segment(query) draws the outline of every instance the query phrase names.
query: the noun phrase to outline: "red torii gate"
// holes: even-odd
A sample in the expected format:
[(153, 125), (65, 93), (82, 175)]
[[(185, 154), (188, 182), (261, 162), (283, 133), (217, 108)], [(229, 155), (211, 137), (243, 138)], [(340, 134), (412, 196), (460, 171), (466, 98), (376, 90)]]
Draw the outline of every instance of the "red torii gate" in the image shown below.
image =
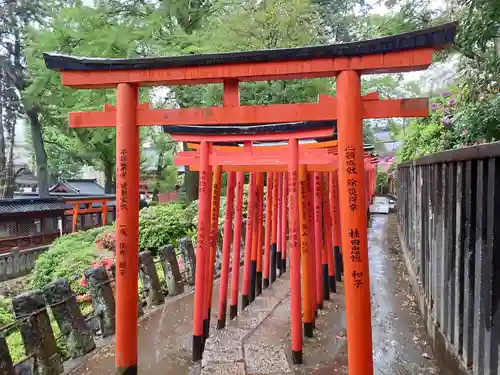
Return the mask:
[[(137, 374), (137, 342), (129, 339), (137, 336), (137, 302), (139, 171), (139, 137), (138, 126), (190, 124), (195, 125), (244, 124), (338, 120), (339, 150), (339, 187), (340, 201), (345, 202), (349, 200), (348, 180), (355, 180), (358, 186), (364, 186), (362, 140), (362, 117), (374, 115), (361, 98), (360, 74), (403, 72), (425, 69), (432, 63), (433, 52), (453, 42), (456, 27), (453, 23), (405, 34), (356, 43), (276, 50), (239, 52), (159, 58), (115, 59), (82, 58), (55, 54), (43, 54), (47, 67), (61, 72), (63, 85), (81, 89), (117, 88), (117, 109), (102, 114), (90, 113), (70, 116), (70, 126), (117, 126), (117, 168), (116, 179), (118, 204), (117, 233), (117, 273), (116, 360), (117, 374)], [(239, 106), (238, 83), (244, 81), (281, 80), (337, 76), (337, 101), (333, 102), (260, 106)], [(151, 110), (138, 108), (138, 85), (188, 85), (224, 82), (224, 107), (196, 108), (169, 110)], [(345, 285), (346, 297), (357, 303), (357, 309), (363, 316), (370, 315), (370, 307), (366, 228), (366, 214), (341, 206), (343, 248), (349, 248), (349, 234), (359, 229), (361, 258), (359, 262), (344, 260), (345, 274), (357, 276)], [(356, 314), (348, 314), (346, 318), (350, 345), (357, 348), (356, 352), (348, 350), (349, 374), (354, 375), (367, 375), (373, 373), (371, 341), (358, 334), (371, 329), (369, 321), (356, 321)], [(298, 163), (297, 140), (290, 142), (293, 157), (291, 161), (292, 166)], [(298, 170), (291, 170), (290, 186), (297, 186)], [(363, 198), (365, 193), (358, 187), (357, 196)], [(365, 205), (360, 198), (360, 209)], [(383, 107), (378, 102), (374, 107)], [(298, 214), (296, 206), (293, 213)]]

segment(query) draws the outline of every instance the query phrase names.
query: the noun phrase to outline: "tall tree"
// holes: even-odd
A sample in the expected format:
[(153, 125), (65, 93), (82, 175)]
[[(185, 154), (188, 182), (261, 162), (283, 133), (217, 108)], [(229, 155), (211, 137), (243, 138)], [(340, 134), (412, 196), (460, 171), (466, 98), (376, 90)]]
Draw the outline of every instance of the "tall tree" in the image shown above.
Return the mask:
[(26, 115), (29, 120), (37, 168), (38, 186), (40, 197), (48, 196), (48, 183), (47, 158), (44, 146), (40, 116), (40, 109), (37, 103), (26, 96), (25, 91), (30, 84), (30, 78), (27, 72), (24, 50), (27, 39), (27, 30), (30, 25), (40, 25), (45, 22), (52, 8), (49, 0), (0, 0), (0, 64), (3, 71), (9, 78), (17, 96), (17, 100), (20, 104), (18, 115)]
[[(38, 98), (43, 108), (42, 116), (46, 127), (54, 127), (58, 130), (47, 131), (48, 136), (46, 140), (56, 147), (63, 158), (74, 163), (91, 165), (105, 174), (105, 190), (110, 194), (113, 190), (116, 145), (115, 140), (116, 131), (112, 128), (88, 129), (69, 129), (67, 120), (69, 111), (102, 110), (104, 103), (115, 103), (115, 90), (76, 90), (62, 86), (58, 74), (46, 69), (40, 51), (56, 51), (62, 53), (87, 56), (116, 57), (136, 56), (139, 41), (135, 32), (137, 25), (133, 17), (124, 16), (129, 9), (112, 7), (108, 4), (92, 7), (77, 4), (72, 8), (62, 9), (54, 18), (50, 28), (40, 29), (31, 28), (31, 40), (27, 49), (30, 71), (34, 78), (28, 92), (30, 98)], [(146, 98), (149, 91), (141, 90), (141, 95)]]

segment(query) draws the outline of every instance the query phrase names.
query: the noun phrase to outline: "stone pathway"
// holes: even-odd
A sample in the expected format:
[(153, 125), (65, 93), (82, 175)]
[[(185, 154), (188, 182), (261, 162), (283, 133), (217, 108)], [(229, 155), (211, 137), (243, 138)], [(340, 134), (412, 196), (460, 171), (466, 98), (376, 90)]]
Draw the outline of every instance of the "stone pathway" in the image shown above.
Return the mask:
[[(332, 295), (317, 319), (315, 337), (304, 339), (304, 366), (292, 366), (290, 359), (290, 306), (287, 274), (280, 279), (223, 330), (215, 331), (215, 307), (213, 311), (211, 336), (207, 341), (203, 362), (194, 365), (191, 361), (193, 298), (192, 292), (177, 297), (153, 312), (140, 323), (139, 336), (139, 373), (151, 375), (228, 375), (316, 375), (347, 374), (347, 341), (345, 329), (345, 309), (342, 283), (338, 283), (338, 293)], [(427, 340), (423, 323), (410, 288), (403, 262), (398, 253), (389, 246), (387, 233), (390, 215), (376, 215), (372, 216), (369, 234), (369, 244), (371, 275), (374, 357), (376, 375), (423, 375), (440, 373)], [(77, 375), (101, 375), (114, 373), (114, 347), (111, 343), (85, 360), (77, 369), (69, 373)], [(218, 301), (218, 287), (214, 291), (213, 307)]]

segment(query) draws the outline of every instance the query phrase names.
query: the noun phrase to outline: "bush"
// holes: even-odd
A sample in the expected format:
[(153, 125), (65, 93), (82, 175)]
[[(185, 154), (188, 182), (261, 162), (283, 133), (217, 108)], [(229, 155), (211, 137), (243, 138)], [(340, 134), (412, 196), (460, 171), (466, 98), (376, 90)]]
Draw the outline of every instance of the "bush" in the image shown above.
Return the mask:
[(192, 227), (192, 223), (188, 220), (184, 209), (182, 205), (177, 203), (167, 203), (169, 204), (155, 206), (146, 208), (140, 211), (139, 220), (139, 247), (141, 251), (145, 250), (149, 250), (156, 254), (157, 249), (165, 245), (170, 244), (177, 245), (177, 241), (188, 234), (188, 232)]
[(80, 293), (86, 291), (80, 284), (83, 272), (90, 267), (97, 257), (96, 252), (96, 238), (103, 233), (111, 228), (107, 226), (69, 234), (58, 238), (46, 252), (40, 255), (35, 264), (31, 286), (33, 289), (40, 289), (45, 285), (59, 278), (65, 278), (69, 280), (72, 288), (75, 293)]

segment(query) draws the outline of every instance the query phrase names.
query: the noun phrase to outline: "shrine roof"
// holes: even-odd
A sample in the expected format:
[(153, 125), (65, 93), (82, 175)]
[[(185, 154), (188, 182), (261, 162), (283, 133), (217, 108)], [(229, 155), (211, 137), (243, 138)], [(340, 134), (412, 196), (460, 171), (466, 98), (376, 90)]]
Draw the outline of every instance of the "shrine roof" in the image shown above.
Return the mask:
[(180, 134), (211, 135), (247, 135), (260, 134), (283, 133), (321, 129), (332, 128), (332, 134), (336, 125), (336, 121), (306, 121), (302, 122), (270, 124), (243, 126), (234, 126), (230, 125), (226, 126), (203, 126), (181, 125), (175, 125), (164, 127), (164, 132), (172, 134)]
[(356, 57), (426, 48), (441, 48), (452, 43), (455, 36), (457, 23), (447, 23), (441, 25), (406, 33), (369, 40), (347, 43), (295, 48), (247, 51), (224, 53), (215, 53), (196, 55), (156, 57), (120, 58), (98, 58), (73, 56), (54, 53), (44, 53), (44, 57), (47, 68), (59, 71), (105, 71), (158, 69), (165, 68), (211, 66), (231, 64), (307, 60), (312, 59), (346, 57)]

